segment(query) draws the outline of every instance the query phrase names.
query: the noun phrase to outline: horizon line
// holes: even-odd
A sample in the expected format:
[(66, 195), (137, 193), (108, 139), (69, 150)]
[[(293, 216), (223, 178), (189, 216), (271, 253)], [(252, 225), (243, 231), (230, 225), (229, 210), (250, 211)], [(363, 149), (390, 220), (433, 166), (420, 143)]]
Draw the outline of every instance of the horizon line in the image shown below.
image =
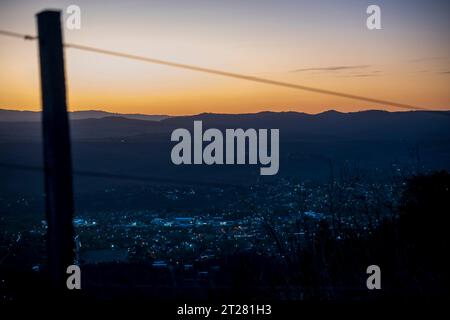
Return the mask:
[[(67, 111), (68, 113), (85, 112), (102, 112), (119, 115), (140, 116), (138, 115), (147, 116), (156, 116), (179, 117), (184, 117), (201, 115), (205, 114), (226, 115), (248, 115), (266, 113), (294, 113), (310, 115), (318, 115), (329, 112), (335, 112), (345, 114), (358, 113), (363, 112), (376, 111), (392, 113), (420, 112), (432, 112), (441, 113), (450, 112), (450, 108), (446, 109), (439, 109), (417, 110), (399, 110), (393, 111), (385, 109), (362, 109), (354, 111), (340, 111), (336, 109), (331, 108), (326, 110), (315, 113), (310, 113), (301, 111), (291, 110), (284, 110), (276, 111), (264, 109), (258, 111), (252, 112), (233, 113), (217, 112), (205, 111), (197, 113), (187, 114), (165, 114), (157, 113), (159, 114), (141, 113), (130, 113), (122, 112), (110, 111), (103, 109), (85, 109), (79, 110)], [(43, 110), (12, 109), (0, 108), (0, 111), (31, 112), (36, 113), (41, 113)]]

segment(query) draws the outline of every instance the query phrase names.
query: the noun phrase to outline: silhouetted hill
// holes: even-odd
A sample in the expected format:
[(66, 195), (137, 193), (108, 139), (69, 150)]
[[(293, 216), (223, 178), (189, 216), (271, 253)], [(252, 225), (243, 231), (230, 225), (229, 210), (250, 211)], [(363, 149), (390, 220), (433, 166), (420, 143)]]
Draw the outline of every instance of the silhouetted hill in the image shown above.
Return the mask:
[(191, 128), (193, 120), (203, 120), (204, 127), (227, 128), (279, 128), (282, 135), (294, 135), (298, 138), (322, 137), (326, 139), (335, 138), (368, 139), (385, 139), (438, 138), (450, 138), (450, 112), (423, 112), (419, 111), (409, 112), (391, 112), (371, 110), (366, 111), (347, 113), (342, 113), (334, 111), (328, 111), (315, 115), (293, 112), (266, 112), (251, 114), (230, 115), (226, 114), (213, 114), (205, 113), (193, 116), (171, 118), (162, 121), (163, 124), (168, 124), (172, 127), (182, 127)]
[[(74, 169), (142, 177), (149, 176), (185, 180), (208, 180), (232, 183), (249, 182), (286, 177), (324, 181), (329, 178), (331, 165), (335, 168), (337, 175), (339, 170), (351, 167), (351, 172), (370, 175), (378, 179), (389, 179), (395, 164), (395, 170), (420, 166), (425, 169), (450, 169), (450, 112), (389, 112), (373, 110), (349, 113), (330, 111), (315, 115), (293, 112), (264, 112), (253, 114), (213, 114), (207, 113), (191, 116), (173, 117), (159, 121), (149, 121), (115, 117), (74, 120), (70, 121)], [(221, 129), (230, 128), (280, 128), (280, 169), (277, 176), (263, 177), (259, 175), (259, 166), (177, 166), (172, 164), (170, 158), (171, 149), (175, 143), (170, 141), (171, 132), (177, 128), (193, 129), (193, 120), (202, 120), (204, 128), (213, 127)], [(41, 122), (0, 122), (0, 163), (42, 166)], [(1, 186), (0, 191), (17, 193), (34, 188), (33, 192), (40, 192), (43, 185), (41, 178), (18, 179), (27, 172), (0, 167)], [(77, 177), (78, 190), (103, 189), (120, 182), (106, 179), (90, 179)]]
[[(113, 113), (104, 111), (94, 110), (86, 110), (84, 111), (78, 111), (70, 112), (69, 116), (71, 120), (90, 119), (92, 118), (95, 119), (113, 116), (117, 116), (130, 119), (157, 121), (170, 117), (166, 115), (156, 115), (134, 114), (127, 114)], [(41, 120), (41, 112), (33, 111), (24, 111), (10, 110), (0, 109), (0, 122), (33, 122)]]
[[(423, 140), (430, 139), (445, 140), (450, 138), (450, 112), (428, 112), (422, 111), (400, 112), (392, 112), (373, 110), (359, 112), (345, 113), (329, 111), (314, 115), (294, 112), (265, 112), (249, 114), (220, 114), (204, 113), (192, 116), (182, 116), (172, 117), (158, 121), (152, 121), (132, 119), (125, 117), (110, 116), (99, 118), (71, 120), (72, 139), (93, 140), (118, 137), (125, 138), (161, 133), (168, 134), (177, 128), (185, 128), (192, 130), (194, 120), (202, 120), (204, 129), (213, 127), (221, 129), (230, 128), (280, 128), (282, 140), (306, 140), (310, 139), (331, 140), (372, 140), (376, 139), (389, 140)], [(33, 139), (39, 139), (41, 135), (40, 122), (11, 122), (0, 119), (0, 139), (14, 140)]]

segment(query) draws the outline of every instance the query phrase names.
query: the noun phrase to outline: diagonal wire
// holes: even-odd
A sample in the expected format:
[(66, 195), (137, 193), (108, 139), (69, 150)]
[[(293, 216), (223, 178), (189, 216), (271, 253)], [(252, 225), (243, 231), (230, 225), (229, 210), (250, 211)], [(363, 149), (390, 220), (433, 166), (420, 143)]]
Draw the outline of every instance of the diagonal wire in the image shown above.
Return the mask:
[[(202, 186), (217, 188), (236, 187), (244, 187), (245, 184), (226, 183), (220, 182), (201, 180), (196, 181), (184, 179), (173, 179), (153, 176), (131, 175), (85, 170), (73, 170), (73, 175), (77, 176), (101, 178), (105, 179), (120, 180), (150, 183), (154, 183), (170, 185)], [(34, 172), (44, 172), (44, 167), (41, 166), (17, 164), (4, 162), (0, 162), (0, 168), (5, 168), (13, 170), (29, 171)]]
[[(65, 43), (63, 47), (85, 51), (135, 60), (150, 63), (185, 69), (239, 79), (283, 87), (322, 94), (331, 95), (356, 100), (380, 104), (411, 110), (430, 110), (425, 108), (402, 103), (369, 97), (335, 91), (313, 87), (286, 82), (279, 81), (242, 74), (192, 65), (147, 57), (121, 52), (109, 50), (71, 43)], [(22, 38), (26, 40), (34, 40), (39, 37), (8, 31), (0, 30), (0, 35)]]
[(185, 69), (228, 77), (251, 81), (294, 89), (341, 97), (351, 99), (391, 106), (411, 110), (429, 110), (424, 108), (396, 102), (351, 94), (312, 87), (296, 84), (257, 77), (220, 70), (185, 64), (169, 61), (146, 57), (120, 52), (102, 49), (76, 44), (65, 43), (64, 46), (70, 48), (98, 53), (113, 56), (125, 58), (156, 64)]
[(24, 34), (19, 33), (10, 31), (2, 30), (0, 30), (0, 35), (19, 38), (26, 40), (34, 40), (38, 38), (39, 37), (35, 36)]

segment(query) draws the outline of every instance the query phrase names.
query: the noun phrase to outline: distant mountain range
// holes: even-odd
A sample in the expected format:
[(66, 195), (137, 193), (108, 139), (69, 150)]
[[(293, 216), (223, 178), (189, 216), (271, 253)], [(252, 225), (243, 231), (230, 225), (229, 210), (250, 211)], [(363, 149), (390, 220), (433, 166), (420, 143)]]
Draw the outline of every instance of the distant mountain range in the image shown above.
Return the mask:
[[(96, 119), (113, 116), (118, 117), (141, 120), (158, 121), (169, 118), (169, 115), (156, 115), (134, 114), (127, 114), (113, 113), (104, 111), (96, 110), (86, 110), (84, 111), (79, 111), (69, 112), (69, 116), (71, 120), (92, 119)], [(41, 120), (41, 112), (35, 111), (23, 111), (0, 109), (0, 122), (33, 122)]]
[[(70, 113), (71, 123), (72, 139), (93, 140), (101, 139), (142, 137), (147, 135), (162, 134), (167, 135), (177, 128), (183, 128), (192, 129), (194, 120), (202, 120), (204, 129), (213, 127), (218, 129), (235, 128), (276, 128), (280, 129), (282, 140), (346, 140), (425, 140), (429, 139), (446, 140), (450, 139), (450, 111), (435, 112), (421, 111), (399, 112), (392, 112), (373, 110), (345, 113), (330, 110), (316, 115), (296, 112), (264, 112), (249, 114), (219, 114), (207, 113), (191, 116), (131, 115), (116, 114), (100, 111), (82, 111)], [(41, 135), (41, 126), (38, 112), (0, 110), (0, 139), (39, 139)]]
[[(263, 112), (251, 114), (215, 114), (207, 113), (191, 116), (175, 116), (155, 121), (154, 116), (149, 116), (144, 120), (100, 112), (83, 112), (87, 118), (77, 119), (78, 113), (72, 113), (70, 123), (74, 169), (144, 177), (153, 176), (183, 180), (209, 180), (236, 183), (247, 183), (281, 177), (289, 177), (319, 181), (328, 181), (331, 167), (343, 172), (349, 168), (354, 172), (358, 172), (376, 179), (388, 179), (394, 167), (420, 167), (429, 170), (450, 169), (450, 111), (432, 112), (425, 111), (391, 112), (373, 110), (347, 113), (332, 110), (314, 115), (296, 112)], [(204, 130), (211, 127), (223, 130), (227, 128), (263, 128), (280, 130), (280, 170), (278, 176), (266, 178), (259, 176), (259, 166), (176, 166), (171, 163), (170, 156), (173, 145), (170, 138), (172, 131), (178, 127), (193, 130), (193, 120), (202, 120)], [(1, 167), (2, 163), (21, 165), (42, 166), (42, 130), (40, 121), (22, 118), (4, 117), (11, 112), (3, 111), (0, 116), (0, 192), (24, 193), (26, 189), (40, 195), (43, 183), (39, 174), (35, 173), (35, 178), (23, 178), (26, 171), (12, 170), (8, 167)], [(77, 177), (77, 190), (102, 190), (120, 182), (115, 180), (90, 179)], [(34, 112), (34, 117), (39, 117), (38, 113)]]

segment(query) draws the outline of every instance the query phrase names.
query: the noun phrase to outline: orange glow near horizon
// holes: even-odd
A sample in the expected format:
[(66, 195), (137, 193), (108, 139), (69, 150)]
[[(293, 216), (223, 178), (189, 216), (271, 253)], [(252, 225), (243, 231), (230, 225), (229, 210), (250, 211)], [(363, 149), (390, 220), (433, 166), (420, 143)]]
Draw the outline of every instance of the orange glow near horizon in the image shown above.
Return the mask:
[[(80, 31), (65, 30), (65, 41), (140, 55), (314, 87), (397, 102), (435, 110), (448, 110), (450, 106), (450, 52), (446, 34), (420, 25), (412, 25), (406, 18), (379, 31), (368, 31), (362, 21), (336, 27), (325, 23), (311, 25), (297, 25), (295, 17), (286, 17), (286, 23), (279, 17), (271, 17), (277, 13), (261, 12), (250, 22), (239, 16), (232, 26), (228, 24), (226, 7), (223, 13), (224, 17), (211, 15), (207, 10), (200, 12), (197, 20), (180, 13), (178, 17), (183, 27), (171, 24), (164, 18), (167, 14), (164, 2), (159, 3), (159, 10), (133, 11), (142, 7), (126, 9), (118, 6), (105, 10), (89, 2), (79, 1), (86, 18)], [(330, 109), (342, 111), (356, 111), (368, 109), (403, 110), (398, 108), (239, 80), (112, 57), (66, 49), (66, 75), (69, 107), (70, 111), (85, 110), (100, 110), (122, 113), (185, 115), (207, 112), (222, 113), (250, 113), (262, 111), (293, 111), (316, 113)], [(1, 37), (0, 42), (0, 109), (40, 110), (39, 74), (36, 42)], [(0, 11), (0, 29), (34, 34), (33, 14), (55, 2), (45, 1), (18, 4), (7, 0)], [(116, 24), (121, 18), (126, 24)], [(230, 9), (229, 15), (233, 17), (234, 11)], [(270, 24), (270, 29), (261, 28)], [(147, 6), (143, 1), (139, 6)]]

